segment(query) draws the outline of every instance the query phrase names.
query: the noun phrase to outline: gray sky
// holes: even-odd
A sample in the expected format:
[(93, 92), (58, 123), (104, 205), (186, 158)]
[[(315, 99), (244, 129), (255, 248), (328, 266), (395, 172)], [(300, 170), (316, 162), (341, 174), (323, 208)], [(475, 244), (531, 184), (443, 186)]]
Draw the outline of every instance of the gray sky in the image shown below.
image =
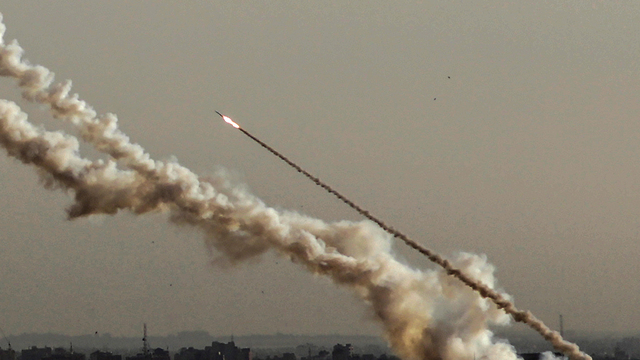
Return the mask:
[[(0, 8), (8, 29), (4, 40), (18, 39), (29, 60), (54, 70), (58, 80), (73, 79), (75, 91), (99, 112), (117, 113), (121, 129), (158, 159), (177, 158), (181, 164), (204, 176), (223, 166), (272, 207), (295, 210), (330, 221), (343, 219), (360, 220), (359, 216), (223, 122), (213, 111), (219, 110), (364, 207), (436, 252), (449, 256), (460, 250), (485, 254), (496, 267), (500, 286), (515, 297), (515, 303), (556, 328), (558, 314), (564, 314), (565, 329), (637, 332), (640, 321), (639, 237), (640, 189), (639, 55), (640, 3), (632, 1), (523, 1), (333, 2), (79, 2), (5, 1)], [(230, 270), (212, 266), (200, 234), (167, 224), (162, 214), (137, 217), (123, 212), (116, 216), (66, 221), (64, 211), (72, 195), (43, 189), (33, 169), (1, 155), (0, 278), (0, 325), (6, 333), (39, 332), (137, 334), (145, 321), (156, 335), (201, 328), (214, 334), (289, 333), (380, 333), (366, 309), (349, 291), (312, 276), (275, 254)], [(0, 98), (16, 100), (34, 122), (65, 129), (40, 108), (22, 101), (13, 81), (0, 78)], [(397, 243), (398, 255), (417, 268), (432, 267), (426, 260)]]

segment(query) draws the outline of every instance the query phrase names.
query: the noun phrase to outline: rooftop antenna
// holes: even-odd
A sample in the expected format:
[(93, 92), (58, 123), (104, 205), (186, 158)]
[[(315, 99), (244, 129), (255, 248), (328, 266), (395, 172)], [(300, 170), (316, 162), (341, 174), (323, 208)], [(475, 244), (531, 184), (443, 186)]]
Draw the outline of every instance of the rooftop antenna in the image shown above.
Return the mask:
[(143, 355), (146, 357), (144, 358), (148, 357), (149, 353), (149, 346), (147, 336), (147, 325), (148, 324), (144, 323), (143, 333), (144, 335), (142, 341), (143, 339)]

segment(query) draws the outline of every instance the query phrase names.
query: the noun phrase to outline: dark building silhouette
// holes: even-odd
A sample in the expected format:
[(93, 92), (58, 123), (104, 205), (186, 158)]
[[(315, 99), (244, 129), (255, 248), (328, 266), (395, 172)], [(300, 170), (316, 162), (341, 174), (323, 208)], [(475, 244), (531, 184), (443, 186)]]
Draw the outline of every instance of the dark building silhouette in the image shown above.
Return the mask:
[(640, 338), (636, 337), (626, 337), (617, 342), (615, 347), (616, 351), (623, 351), (631, 357), (629, 358), (636, 359), (640, 358)]
[(332, 355), (332, 360), (349, 360), (352, 358), (353, 354), (353, 347), (349, 344), (344, 345), (344, 346), (340, 344), (336, 344), (333, 348)]
[(200, 349), (196, 349), (192, 347), (187, 348), (181, 348), (179, 352), (174, 355), (174, 360), (210, 360), (209, 356), (205, 350)]
[(21, 360), (41, 360), (46, 357), (52, 356), (52, 350), (50, 347), (38, 348), (34, 346), (29, 349), (23, 349), (21, 352)]
[(614, 351), (613, 355), (605, 353), (603, 354), (595, 354), (591, 357), (595, 360), (640, 360), (640, 358), (632, 356), (629, 354), (624, 350), (619, 347), (619, 344), (617, 344)]
[(86, 357), (85, 354), (79, 353), (74, 352), (72, 349), (68, 350), (64, 348), (55, 348), (52, 353), (48, 356), (43, 357), (42, 360), (85, 360)]
[(16, 360), (16, 354), (15, 350), (11, 349), (11, 348), (4, 350), (1, 347), (0, 350), (0, 360)]
[(171, 358), (168, 350), (165, 350), (161, 348), (156, 348), (147, 352), (139, 353), (134, 356), (126, 357), (126, 360), (171, 360)]
[(100, 351), (99, 350), (90, 354), (90, 360), (122, 360), (122, 356), (120, 355), (115, 355), (110, 352), (106, 352)]
[(623, 350), (620, 347), (616, 346), (614, 353), (614, 358), (617, 360), (630, 360), (630, 356)]
[(233, 341), (227, 343), (223, 343), (214, 341), (211, 345), (202, 350), (193, 348), (193, 347), (180, 349), (180, 351), (174, 355), (174, 360), (252, 360), (252, 354), (249, 348), (238, 348)]
[(156, 348), (151, 351), (151, 356), (152, 360), (171, 360), (171, 357), (168, 350), (165, 350), (161, 348)]
[(252, 354), (249, 348), (238, 348), (233, 341), (227, 343), (223, 343), (214, 341), (210, 347), (206, 347), (205, 351), (208, 357), (206, 360), (252, 360)]

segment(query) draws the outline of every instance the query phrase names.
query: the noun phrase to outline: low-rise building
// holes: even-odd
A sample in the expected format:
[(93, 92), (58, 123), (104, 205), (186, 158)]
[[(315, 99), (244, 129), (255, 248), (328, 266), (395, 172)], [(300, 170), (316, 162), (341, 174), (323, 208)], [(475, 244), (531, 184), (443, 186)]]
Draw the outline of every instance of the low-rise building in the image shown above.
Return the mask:
[(5, 350), (5, 349), (0, 348), (0, 360), (16, 360), (16, 351), (10, 348)]
[(110, 352), (104, 352), (98, 350), (90, 354), (90, 360), (122, 360), (122, 355), (116, 355)]

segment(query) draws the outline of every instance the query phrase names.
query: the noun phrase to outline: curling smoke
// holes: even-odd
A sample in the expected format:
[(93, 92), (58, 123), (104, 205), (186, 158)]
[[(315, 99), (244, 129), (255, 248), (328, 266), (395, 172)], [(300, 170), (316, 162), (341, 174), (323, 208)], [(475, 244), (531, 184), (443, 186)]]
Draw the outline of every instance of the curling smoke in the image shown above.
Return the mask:
[[(41, 66), (34, 66), (21, 59), (24, 50), (14, 41), (6, 45), (3, 40), (5, 28), (0, 14), (0, 76), (16, 78), (26, 100), (48, 105), (54, 118), (67, 121), (74, 126), (82, 140), (91, 144), (99, 151), (109, 155), (110, 159), (93, 161), (80, 155), (78, 138), (60, 131), (47, 131), (28, 122), (26, 114), (13, 102), (0, 99), (0, 143), (11, 157), (35, 166), (48, 187), (73, 190), (74, 202), (67, 210), (70, 219), (97, 214), (116, 214), (120, 209), (139, 214), (160, 210), (168, 211), (174, 223), (195, 226), (203, 231), (207, 244), (217, 250), (223, 260), (235, 263), (273, 249), (314, 273), (327, 276), (337, 283), (349, 287), (371, 307), (374, 318), (381, 322), (390, 345), (405, 359), (470, 359), (474, 356), (515, 360), (515, 350), (507, 343), (494, 340), (489, 325), (506, 325), (511, 320), (498, 307), (502, 308), (516, 319), (530, 325), (573, 359), (590, 359), (573, 344), (566, 342), (527, 312), (519, 312), (506, 297), (495, 292), (493, 268), (484, 257), (462, 253), (451, 263), (443, 259), (445, 271), (421, 271), (412, 269), (396, 260), (391, 251), (391, 237), (370, 222), (349, 222), (327, 223), (292, 212), (278, 212), (242, 189), (229, 185), (223, 174), (205, 180), (177, 163), (156, 161), (140, 146), (131, 142), (117, 127), (117, 118), (114, 114), (99, 115), (76, 95), (69, 95), (72, 86), (69, 81), (53, 85), (53, 73)], [(448, 274), (455, 276), (477, 292), (472, 291)], [(433, 261), (436, 254), (425, 254)]]

